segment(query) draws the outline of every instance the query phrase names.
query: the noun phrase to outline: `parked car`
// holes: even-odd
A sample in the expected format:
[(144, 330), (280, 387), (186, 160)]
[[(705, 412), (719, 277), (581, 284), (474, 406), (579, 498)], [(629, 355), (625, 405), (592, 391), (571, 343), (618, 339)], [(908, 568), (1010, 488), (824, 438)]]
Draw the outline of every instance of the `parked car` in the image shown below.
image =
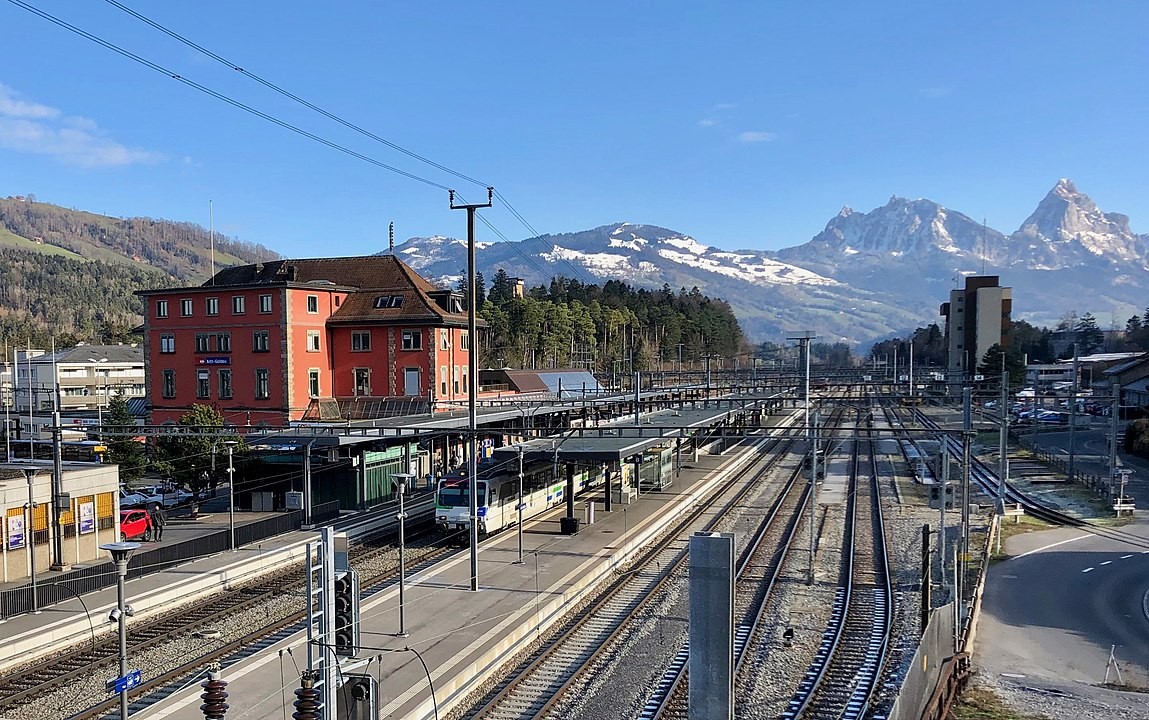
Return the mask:
[(150, 514), (144, 509), (128, 509), (120, 511), (120, 540), (125, 541), (140, 538), (146, 541), (152, 537), (152, 523)]
[(121, 509), (133, 508), (140, 507), (140, 508), (147, 507), (149, 503), (149, 498), (143, 494), (136, 492), (131, 492), (121, 487), (119, 491), (119, 497)]
[(137, 487), (135, 491), (145, 496), (149, 507), (156, 504), (162, 504), (166, 509), (191, 502), (194, 498), (193, 494), (181, 489), (176, 489), (159, 485)]

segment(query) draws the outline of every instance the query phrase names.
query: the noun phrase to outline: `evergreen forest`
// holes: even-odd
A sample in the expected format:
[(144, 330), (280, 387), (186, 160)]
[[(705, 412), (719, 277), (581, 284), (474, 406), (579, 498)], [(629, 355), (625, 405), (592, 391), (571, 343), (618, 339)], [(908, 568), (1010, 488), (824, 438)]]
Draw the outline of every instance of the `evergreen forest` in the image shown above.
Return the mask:
[(481, 274), (477, 274), (475, 291), (481, 317), (489, 324), (480, 348), (480, 366), (506, 366), (536, 369), (581, 368), (600, 372), (666, 369), (700, 363), (708, 356), (732, 357), (745, 351), (743, 333), (728, 303), (704, 296), (698, 288), (674, 290), (665, 285), (659, 290), (637, 289), (617, 280), (609, 280), (600, 286), (562, 277), (553, 278), (549, 285), (532, 287), (516, 298), (512, 282), (504, 270), (498, 269), (488, 292)]

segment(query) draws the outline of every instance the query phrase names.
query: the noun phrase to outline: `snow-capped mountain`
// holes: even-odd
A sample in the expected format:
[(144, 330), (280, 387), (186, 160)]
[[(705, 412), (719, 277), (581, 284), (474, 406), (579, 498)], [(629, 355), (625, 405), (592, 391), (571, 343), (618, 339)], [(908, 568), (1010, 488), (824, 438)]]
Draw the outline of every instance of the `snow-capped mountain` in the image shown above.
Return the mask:
[[(1127, 216), (1103, 212), (1068, 180), (1060, 180), (1017, 231), (1009, 236), (929, 200), (892, 197), (886, 205), (866, 213), (846, 208), (828, 222), (824, 230), (806, 243), (774, 252), (721, 249), (679, 232), (651, 225), (620, 223), (578, 232), (536, 237), (519, 242), (481, 244), (477, 251), (478, 268), (490, 279), (498, 267), (534, 286), (561, 274), (596, 283), (615, 278), (642, 287), (698, 288), (706, 294), (729, 301), (752, 339), (777, 339), (789, 330), (813, 328), (826, 340), (866, 341), (938, 320), (937, 309), (963, 274), (1001, 274), (1003, 284), (1014, 288), (1014, 316), (1049, 325), (1071, 309), (1104, 317), (1109, 312), (1122, 324), (1129, 315), (1141, 312), (1149, 289), (1149, 238), (1132, 233)], [(427, 277), (445, 285), (455, 285), (466, 268), (466, 243), (450, 237), (412, 238), (397, 248), (395, 253)]]
[(1135, 235), (1130, 228), (1128, 217), (1123, 214), (1102, 212), (1089, 197), (1079, 192), (1069, 179), (1061, 179), (1042, 201), (1035, 210), (1009, 238), (1009, 248), (1015, 262), (1027, 262), (1035, 267), (1041, 266), (1051, 269), (1071, 266), (1096, 259), (1124, 264), (1129, 263), (1146, 267), (1146, 237)]

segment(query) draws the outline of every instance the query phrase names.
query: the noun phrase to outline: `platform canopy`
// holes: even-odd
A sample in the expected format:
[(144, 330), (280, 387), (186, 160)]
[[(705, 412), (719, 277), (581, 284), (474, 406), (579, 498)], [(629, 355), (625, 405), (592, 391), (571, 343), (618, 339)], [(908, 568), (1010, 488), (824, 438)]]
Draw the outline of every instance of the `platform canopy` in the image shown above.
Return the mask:
[(561, 463), (584, 464), (588, 465), (606, 462), (620, 462), (653, 447), (691, 436), (699, 431), (716, 427), (733, 415), (750, 409), (730, 406), (720, 407), (715, 405), (679, 409), (643, 414), (641, 426), (621, 419), (609, 425), (586, 428), (574, 428), (562, 434), (497, 448), (493, 452), (499, 462), (510, 462), (522, 452), (526, 461), (554, 459)]

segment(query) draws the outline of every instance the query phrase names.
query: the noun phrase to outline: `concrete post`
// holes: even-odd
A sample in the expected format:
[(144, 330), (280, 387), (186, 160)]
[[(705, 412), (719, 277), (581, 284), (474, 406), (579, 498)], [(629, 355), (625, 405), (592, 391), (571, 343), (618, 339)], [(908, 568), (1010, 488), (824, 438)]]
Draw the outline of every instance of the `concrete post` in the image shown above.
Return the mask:
[(734, 717), (733, 652), (734, 630), (734, 586), (735, 564), (734, 533), (698, 533), (690, 537), (689, 636), (690, 645), (688, 715), (691, 720), (730, 720)]

